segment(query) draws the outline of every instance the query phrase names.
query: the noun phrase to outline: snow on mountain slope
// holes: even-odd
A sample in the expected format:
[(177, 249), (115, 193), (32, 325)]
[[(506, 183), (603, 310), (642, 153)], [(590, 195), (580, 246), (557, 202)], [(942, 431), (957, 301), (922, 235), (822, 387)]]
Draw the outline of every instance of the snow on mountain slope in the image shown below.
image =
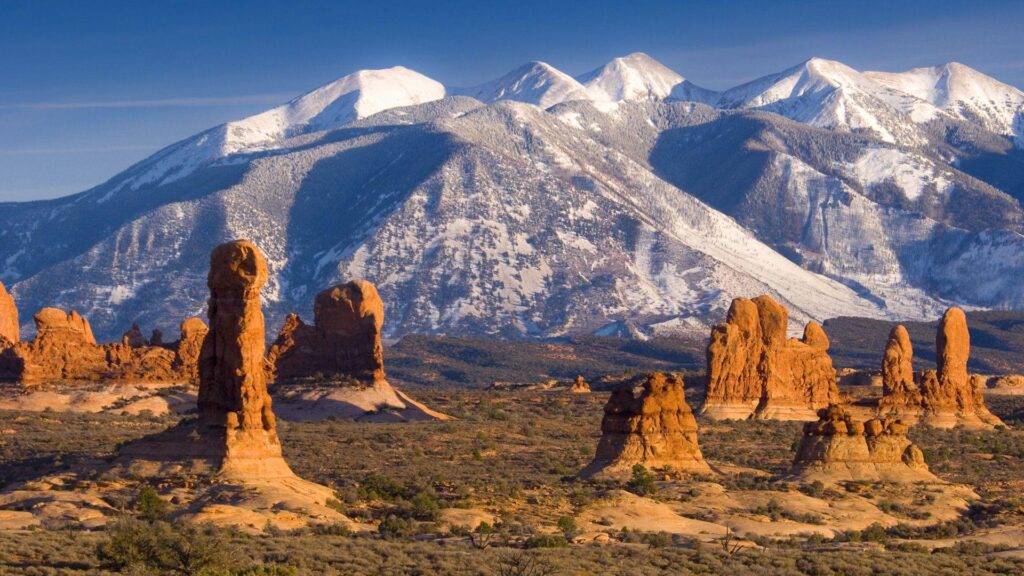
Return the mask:
[(898, 73), (878, 72), (865, 72), (864, 75), (883, 85), (915, 97), (936, 106), (958, 118), (979, 124), (994, 133), (1015, 136), (1019, 144), (1024, 142), (1024, 133), (1021, 128), (1024, 115), (1024, 91), (996, 80), (960, 63), (951, 62), (940, 66), (917, 68)]
[(543, 62), (530, 62), (510, 72), (499, 79), (469, 88), (454, 90), (455, 93), (472, 97), (488, 104), (503, 100), (509, 100), (533, 104), (545, 109), (558, 103), (574, 100), (586, 100), (591, 98), (584, 86), (574, 78)]
[(46, 304), (78, 309), (89, 317), (101, 339), (115, 337), (134, 321), (172, 333), (183, 316), (202, 310), (208, 250), (228, 238), (249, 237), (265, 250), (272, 276), (264, 295), (270, 330), (291, 310), (309, 316), (312, 294), (332, 283), (362, 275), (378, 283), (388, 309), (390, 338), (412, 332), (529, 337), (621, 332), (642, 335), (682, 329), (702, 333), (733, 297), (770, 293), (791, 307), (795, 321), (842, 315), (926, 319), (951, 302), (978, 307), (1024, 307), (1023, 211), (1001, 182), (1024, 181), (1018, 150), (974, 119), (964, 120), (933, 103), (841, 65), (817, 59), (722, 94), (699, 88), (644, 55), (630, 55), (581, 77), (586, 85), (542, 63), (533, 63), (476, 90), (473, 97), (443, 95), (444, 87), (404, 68), (355, 74), (265, 113), (212, 129), (169, 147), (90, 191), (51, 201), (0, 205), (0, 276), (16, 295), (24, 319)]
[(603, 66), (576, 78), (583, 85), (594, 100), (615, 102), (633, 100), (662, 99), (668, 97), (674, 87), (683, 81), (683, 77), (646, 54), (637, 52), (624, 57), (616, 58)]
[[(818, 127), (845, 131), (866, 132), (884, 141), (915, 145), (921, 144), (924, 140), (913, 124), (904, 120), (907, 96), (888, 89), (843, 63), (817, 58), (813, 58), (800, 65), (722, 92), (714, 105), (723, 108), (758, 109), (774, 112), (791, 119)], [(923, 118), (928, 112), (920, 109), (917, 114)]]
[(262, 113), (216, 127), (159, 152), (144, 172), (125, 181), (123, 186), (135, 189), (144, 184), (172, 182), (192, 172), (201, 165), (239, 153), (273, 149), (282, 138), (339, 127), (358, 119), (364, 118), (385, 110), (439, 100), (446, 95), (443, 85), (419, 73), (401, 66), (386, 69), (358, 71), (296, 98), (285, 104)]

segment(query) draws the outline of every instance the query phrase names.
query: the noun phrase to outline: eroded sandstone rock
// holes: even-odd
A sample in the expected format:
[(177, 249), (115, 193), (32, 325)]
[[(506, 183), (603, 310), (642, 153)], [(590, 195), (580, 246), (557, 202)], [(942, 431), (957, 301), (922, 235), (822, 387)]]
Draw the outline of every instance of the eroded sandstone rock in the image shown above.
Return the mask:
[(859, 481), (913, 482), (923, 481), (935, 482), (939, 480), (929, 472), (922, 451), (906, 437), (907, 425), (897, 419), (872, 419), (864, 422), (851, 418), (841, 406), (833, 405), (819, 411), (819, 421), (807, 423), (791, 471), (793, 476), (803, 480), (818, 480), (824, 482)]
[(591, 387), (581, 375), (578, 375), (571, 385), (569, 389), (570, 393), (591, 393)]
[(44, 308), (34, 316), (37, 334), (33, 341), (22, 341), (6, 347), (0, 347), (0, 379), (28, 385), (47, 382), (105, 381), (124, 382), (187, 382), (196, 380), (198, 353), (192, 353), (190, 349), (199, 346), (184, 333), (180, 342), (157, 346), (147, 345), (137, 325), (126, 333), (122, 343), (97, 344), (87, 320), (74, 311), (68, 312), (54, 308)]
[(812, 321), (807, 324), (802, 339), (787, 339), (788, 311), (767, 295), (752, 299), (738, 298), (732, 302), (726, 322), (713, 327), (707, 351), (708, 381), (702, 414), (721, 419), (763, 418), (809, 420), (815, 417), (816, 410), (841, 399), (836, 383), (836, 373), (828, 354), (829, 340), (820, 325)]
[(2, 282), (0, 282), (0, 347), (12, 345), (20, 340), (20, 328), (17, 308), (12, 295), (8, 293)]
[(268, 356), (274, 378), (281, 380), (307, 377), (317, 374), (329, 379), (343, 377), (365, 382), (384, 380), (383, 346), (380, 339), (384, 318), (383, 304), (374, 285), (366, 280), (356, 280), (321, 291), (314, 300), (314, 326), (307, 325), (295, 314), (289, 314), (277, 339), (270, 349)]
[(593, 461), (580, 475), (586, 477), (602, 474), (627, 472), (637, 463), (649, 468), (670, 468), (676, 471), (695, 473), (710, 473), (711, 469), (705, 461), (698, 444), (696, 419), (685, 400), (682, 378), (661, 373), (651, 373), (615, 390), (605, 406), (601, 427), (602, 435)]
[(945, 312), (937, 330), (936, 339), (937, 370), (930, 370), (914, 373), (912, 369), (912, 351), (908, 334), (902, 326), (895, 327), (890, 335), (882, 365), (885, 384), (882, 397), (879, 401), (879, 414), (899, 417), (909, 422), (920, 422), (937, 427), (949, 428), (958, 425), (977, 428), (990, 428), (1003, 423), (987, 409), (982, 392), (983, 384), (982, 380), (968, 374), (967, 367), (970, 350), (970, 338), (965, 314), (961, 309), (953, 307)]

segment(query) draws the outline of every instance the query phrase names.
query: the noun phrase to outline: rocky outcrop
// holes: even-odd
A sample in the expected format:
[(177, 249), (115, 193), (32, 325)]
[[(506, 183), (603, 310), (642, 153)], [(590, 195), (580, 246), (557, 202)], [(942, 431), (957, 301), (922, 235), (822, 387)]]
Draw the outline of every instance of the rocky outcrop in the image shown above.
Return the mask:
[(344, 378), (364, 382), (370, 382), (385, 379), (381, 335), (384, 318), (383, 304), (374, 285), (366, 280), (356, 280), (321, 291), (314, 300), (314, 326), (307, 325), (295, 314), (289, 314), (277, 339), (270, 349), (268, 359), (275, 379), (284, 380), (320, 375), (327, 379)]
[(959, 425), (975, 428), (991, 428), (1003, 422), (988, 410), (984, 401), (982, 379), (968, 374), (967, 366), (970, 352), (970, 338), (965, 314), (961, 309), (953, 307), (946, 310), (939, 324), (936, 336), (936, 354), (938, 370), (930, 370), (914, 373), (912, 367), (912, 350), (908, 334), (902, 326), (895, 327), (890, 335), (882, 365), (884, 383), (883, 394), (878, 407), (880, 414), (899, 417), (908, 422), (920, 422), (937, 427), (947, 428)]
[(126, 335), (126, 343), (97, 345), (88, 321), (75, 311), (67, 312), (54, 308), (45, 308), (34, 316), (37, 335), (35, 339), (0, 346), (0, 380), (27, 385), (59, 381), (186, 382), (195, 380), (198, 354), (191, 355), (188, 348), (197, 346), (194, 340), (196, 336), (183, 334), (179, 342), (161, 346), (148, 346), (143, 338), (141, 344), (135, 339), (142, 334), (136, 325)]
[[(208, 280), (210, 295), (208, 303), (209, 332), (203, 331), (201, 323), (191, 318), (183, 324), (184, 341), (194, 344), (199, 334), (205, 332), (199, 354), (198, 417), (166, 431), (122, 446), (114, 463), (94, 473), (105, 478), (118, 478), (118, 482), (103, 482), (96, 490), (114, 489), (114, 485), (143, 480), (173, 494), (174, 518), (262, 532), (268, 525), (286, 529), (321, 523), (354, 523), (326, 504), (334, 497), (332, 489), (296, 477), (283, 458), (270, 396), (267, 391), (264, 352), (265, 332), (259, 294), (268, 277), (264, 257), (252, 243), (242, 240), (221, 245), (212, 252)], [(40, 501), (36, 494), (27, 494), (28, 501)]]
[(569, 393), (578, 393), (582, 394), (591, 392), (591, 387), (581, 375), (578, 375), (571, 385), (569, 389)]
[(806, 423), (791, 472), (792, 476), (804, 481), (840, 482), (844, 481), (937, 482), (937, 478), (929, 472), (921, 450), (906, 437), (908, 426), (898, 419), (872, 419), (864, 422), (851, 418), (841, 406), (833, 405), (820, 411), (818, 421)]
[(149, 341), (147, 341), (137, 323), (133, 323), (131, 328), (122, 335), (122, 344), (135, 348), (140, 348), (149, 345)]
[(726, 322), (713, 327), (707, 351), (707, 390), (701, 413), (713, 418), (743, 419), (750, 418), (814, 420), (817, 410), (840, 399), (835, 370), (828, 354), (829, 340), (821, 326), (813, 321), (806, 325), (802, 339), (787, 338), (788, 311), (767, 295), (752, 299), (736, 298), (730, 307)]
[(2, 282), (0, 282), (0, 347), (12, 345), (20, 340), (20, 331), (17, 308), (13, 296), (8, 293)]
[(698, 445), (696, 420), (685, 400), (682, 379), (674, 375), (651, 373), (615, 390), (605, 406), (601, 427), (602, 434), (593, 462), (580, 473), (583, 478), (601, 474), (627, 473), (637, 463), (649, 468), (662, 468), (691, 473), (710, 473), (711, 469), (705, 461)]

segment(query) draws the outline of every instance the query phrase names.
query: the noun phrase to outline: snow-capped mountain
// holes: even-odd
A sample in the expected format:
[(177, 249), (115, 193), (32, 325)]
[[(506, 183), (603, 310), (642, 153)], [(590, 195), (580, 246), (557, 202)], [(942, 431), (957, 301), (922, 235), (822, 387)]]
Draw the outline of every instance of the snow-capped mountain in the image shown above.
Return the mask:
[(589, 99), (587, 89), (574, 78), (544, 62), (530, 62), (512, 71), (498, 79), (475, 87), (457, 90), (455, 93), (468, 96), (489, 104), (503, 100), (517, 101), (536, 105), (544, 109), (565, 101)]
[(135, 189), (144, 184), (167, 183), (184, 177), (203, 164), (235, 154), (271, 149), (283, 138), (340, 127), (350, 122), (393, 108), (430, 102), (445, 97), (445, 89), (443, 85), (421, 74), (400, 66), (387, 69), (359, 71), (296, 98), (288, 103), (259, 114), (213, 128), (157, 154), (158, 161), (151, 163), (150, 169), (127, 181), (125, 185)]
[(785, 303), (798, 321), (843, 315), (929, 319), (951, 302), (973, 307), (1024, 308), (1024, 210), (1024, 152), (983, 116), (965, 110), (985, 110), (976, 94), (993, 94), (994, 79), (958, 73), (952, 97), (940, 98), (894, 80), (819, 59), (721, 93), (702, 89), (644, 54), (632, 54), (576, 78), (541, 63), (531, 63), (464, 96), (406, 68), (357, 72), (264, 113), (220, 126), (170, 146), (90, 191), (57, 200), (0, 205), (0, 276), (17, 298), (27, 332), (33, 312), (48, 304), (76, 309), (89, 317), (99, 337), (114, 338), (135, 320), (173, 335), (177, 321), (203, 310), (208, 253), (218, 242), (249, 237), (265, 251), (272, 274), (264, 295), (271, 330), (292, 310), (309, 315), (313, 294), (335, 282), (363, 276), (377, 283), (388, 309), (387, 336), (413, 332), (541, 337), (588, 333), (705, 332), (710, 318), (719, 318), (734, 296), (770, 293)]
[(952, 62), (941, 66), (912, 69), (901, 73), (865, 72), (866, 76), (883, 85), (900, 92), (908, 94), (939, 108), (957, 118), (978, 124), (997, 134), (1015, 136), (1020, 142), (1024, 140), (1024, 91), (998, 81), (960, 63)]
[(616, 102), (654, 99), (655, 100), (665, 99), (671, 94), (674, 87), (684, 81), (683, 77), (646, 54), (637, 52), (624, 57), (616, 58), (603, 66), (578, 77), (577, 80), (584, 85), (591, 98), (598, 101)]

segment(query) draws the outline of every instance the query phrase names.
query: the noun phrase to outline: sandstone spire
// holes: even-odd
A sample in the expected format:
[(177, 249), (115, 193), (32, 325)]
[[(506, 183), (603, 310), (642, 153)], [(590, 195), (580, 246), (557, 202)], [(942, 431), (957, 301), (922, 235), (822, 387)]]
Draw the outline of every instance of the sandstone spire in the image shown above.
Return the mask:
[(714, 418), (740, 418), (813, 419), (817, 409), (839, 400), (839, 392), (835, 384), (835, 371), (828, 353), (829, 339), (819, 324), (811, 322), (805, 327), (803, 340), (787, 339), (788, 311), (767, 295), (753, 299), (737, 298), (732, 303), (725, 323), (713, 327), (707, 351), (708, 383), (702, 413)]
[(602, 435), (593, 461), (580, 475), (586, 477), (601, 473), (628, 472), (634, 464), (641, 464), (650, 468), (671, 468), (677, 471), (709, 473), (711, 469), (704, 460), (698, 445), (696, 420), (685, 400), (682, 379), (674, 375), (652, 373), (614, 391), (606, 404), (601, 427)]
[(875, 480), (895, 482), (940, 481), (930, 473), (919, 448), (906, 438), (907, 426), (898, 419), (874, 419), (863, 422), (851, 418), (841, 406), (833, 405), (819, 411), (819, 421), (807, 423), (790, 473), (799, 479), (832, 482), (852, 480)]
[(149, 345), (137, 323), (133, 323), (131, 328), (122, 335), (122, 344), (135, 348), (139, 348)]
[(2, 282), (0, 285), (0, 347), (7, 345), (13, 344), (19, 341), (19, 326), (18, 313), (16, 305), (12, 295), (8, 293)]
[[(967, 367), (970, 349), (970, 340), (966, 317), (961, 309), (953, 307), (945, 312), (939, 324), (936, 335), (936, 355), (938, 369), (913, 373), (910, 365), (911, 349), (909, 337), (901, 325), (894, 328), (888, 342), (882, 366), (884, 383), (883, 396), (879, 402), (879, 414), (897, 416), (909, 422), (919, 421), (937, 427), (952, 427), (958, 425), (979, 428), (990, 428), (1002, 424), (1001, 420), (990, 412), (985, 405), (979, 380), (968, 375)], [(908, 373), (912, 379), (908, 381)]]

